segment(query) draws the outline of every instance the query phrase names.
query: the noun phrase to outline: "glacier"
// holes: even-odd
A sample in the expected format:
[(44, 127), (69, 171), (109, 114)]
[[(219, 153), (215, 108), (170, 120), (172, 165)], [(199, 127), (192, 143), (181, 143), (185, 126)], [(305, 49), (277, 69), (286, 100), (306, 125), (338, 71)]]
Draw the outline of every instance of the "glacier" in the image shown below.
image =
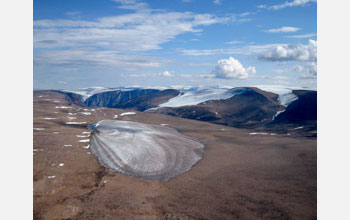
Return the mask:
[(204, 146), (196, 140), (178, 133), (175, 129), (164, 126), (147, 124), (135, 122), (118, 120), (104, 120), (97, 123), (92, 126), (94, 130), (91, 137), (90, 146), (92, 154), (96, 155), (99, 161), (103, 166), (126, 175), (148, 179), (153, 179), (165, 181), (180, 174), (190, 170), (192, 166), (200, 160), (204, 151)]

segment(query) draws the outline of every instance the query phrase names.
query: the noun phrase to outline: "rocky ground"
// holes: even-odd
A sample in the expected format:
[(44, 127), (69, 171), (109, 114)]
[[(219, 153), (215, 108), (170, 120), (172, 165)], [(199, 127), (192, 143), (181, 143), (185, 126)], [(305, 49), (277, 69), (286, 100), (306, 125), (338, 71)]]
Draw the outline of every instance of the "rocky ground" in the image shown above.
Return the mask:
[[(100, 108), (85, 108), (70, 104), (62, 93), (46, 92), (34, 92), (33, 156), (34, 160), (34, 219), (99, 219), (109, 220), (128, 219), (316, 219), (317, 185), (317, 151), (316, 138), (297, 135), (299, 128), (295, 128), (295, 133), (281, 134), (222, 126), (204, 122), (151, 113), (138, 112), (134, 115), (120, 115), (128, 110)], [(132, 121), (167, 126), (174, 128), (183, 134), (198, 139), (206, 146), (203, 158), (189, 171), (167, 181), (147, 180), (124, 175), (102, 167), (90, 151), (87, 125), (95, 123), (103, 119)]]

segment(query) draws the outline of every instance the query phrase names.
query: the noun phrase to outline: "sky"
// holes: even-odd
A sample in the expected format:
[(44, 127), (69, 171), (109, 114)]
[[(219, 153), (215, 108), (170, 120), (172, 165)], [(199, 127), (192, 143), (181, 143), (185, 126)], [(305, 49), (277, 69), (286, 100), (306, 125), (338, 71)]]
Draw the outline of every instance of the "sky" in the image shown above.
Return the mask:
[(316, 88), (317, 78), (317, 0), (276, 0), (270, 1), (254, 0), (122, 0), (33, 0), (33, 63), (34, 89), (74, 89), (98, 86), (107, 87), (133, 86), (146, 87), (197, 86), (237, 86), (278, 85), (295, 87)]

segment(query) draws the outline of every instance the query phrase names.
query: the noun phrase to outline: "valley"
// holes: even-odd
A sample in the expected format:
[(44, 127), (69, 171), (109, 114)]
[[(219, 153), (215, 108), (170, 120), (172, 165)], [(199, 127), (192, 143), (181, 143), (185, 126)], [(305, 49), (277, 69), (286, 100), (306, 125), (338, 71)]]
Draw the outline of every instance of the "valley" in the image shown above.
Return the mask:
[[(173, 107), (165, 113), (159, 112), (162, 108), (151, 111), (138, 111), (137, 107), (145, 105), (132, 104), (126, 108), (108, 108), (104, 106), (88, 106), (79, 94), (59, 91), (34, 91), (33, 153), (34, 171), (34, 219), (179, 219), (316, 219), (317, 189), (317, 144), (315, 127), (308, 115), (301, 117), (299, 108), (309, 103), (308, 91), (295, 92), (299, 98), (286, 107), (278, 103), (278, 95), (253, 88), (227, 99), (208, 100), (196, 105)], [(92, 127), (103, 120), (108, 120), (124, 123), (140, 123), (171, 130), (201, 143), (204, 147), (201, 158), (191, 168), (168, 179), (150, 179), (125, 174), (116, 171), (100, 163), (97, 153), (92, 149), (95, 136)], [(152, 103), (147, 99), (156, 101), (144, 109), (156, 108), (170, 98), (163, 97), (176, 97), (182, 92), (168, 91), (159, 98), (155, 96), (158, 92), (130, 92), (120, 96), (127, 103)], [(201, 109), (205, 114), (214, 113), (212, 121), (197, 116), (193, 118), (181, 112), (195, 111), (200, 113)], [(264, 124), (260, 121), (268, 117), (270, 124), (277, 111), (284, 111), (275, 118), (283, 117), (278, 125)], [(250, 111), (238, 122), (232, 119), (232, 115), (238, 115), (257, 104), (261, 104), (258, 109)], [(236, 106), (235, 108), (228, 111), (228, 106)], [(145, 94), (136, 98), (135, 94)], [(221, 115), (216, 117), (215, 110)], [(227, 126), (225, 120), (231, 123)], [(281, 133), (278, 129), (285, 129)], [(248, 125), (253, 121), (253, 126)], [(173, 117), (171, 111), (175, 112)]]

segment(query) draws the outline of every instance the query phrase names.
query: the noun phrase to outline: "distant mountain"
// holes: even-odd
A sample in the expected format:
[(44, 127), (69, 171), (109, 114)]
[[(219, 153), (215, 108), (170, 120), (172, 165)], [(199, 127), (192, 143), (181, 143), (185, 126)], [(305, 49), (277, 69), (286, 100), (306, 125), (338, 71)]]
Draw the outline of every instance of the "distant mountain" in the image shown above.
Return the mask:
[(250, 127), (265, 124), (272, 121), (273, 115), (284, 108), (278, 101), (278, 95), (263, 91), (257, 88), (235, 88), (230, 90), (234, 95), (228, 99), (211, 100), (192, 106), (186, 106), (171, 108), (168, 107), (155, 110), (154, 112), (163, 114), (204, 121), (209, 121), (214, 123), (237, 127)]
[(74, 91), (55, 91), (66, 95), (66, 100), (79, 106), (100, 107), (130, 109), (140, 111), (144, 111), (209, 122), (235, 127), (280, 130), (287, 130), (296, 126), (307, 125), (308, 129), (315, 130), (317, 117), (317, 92), (295, 88), (288, 88), (275, 86), (259, 86), (259, 88), (253, 87), (222, 88), (216, 87), (207, 87), (175, 89), (122, 88), (106, 88), (98, 87), (81, 89), (74, 93)]

